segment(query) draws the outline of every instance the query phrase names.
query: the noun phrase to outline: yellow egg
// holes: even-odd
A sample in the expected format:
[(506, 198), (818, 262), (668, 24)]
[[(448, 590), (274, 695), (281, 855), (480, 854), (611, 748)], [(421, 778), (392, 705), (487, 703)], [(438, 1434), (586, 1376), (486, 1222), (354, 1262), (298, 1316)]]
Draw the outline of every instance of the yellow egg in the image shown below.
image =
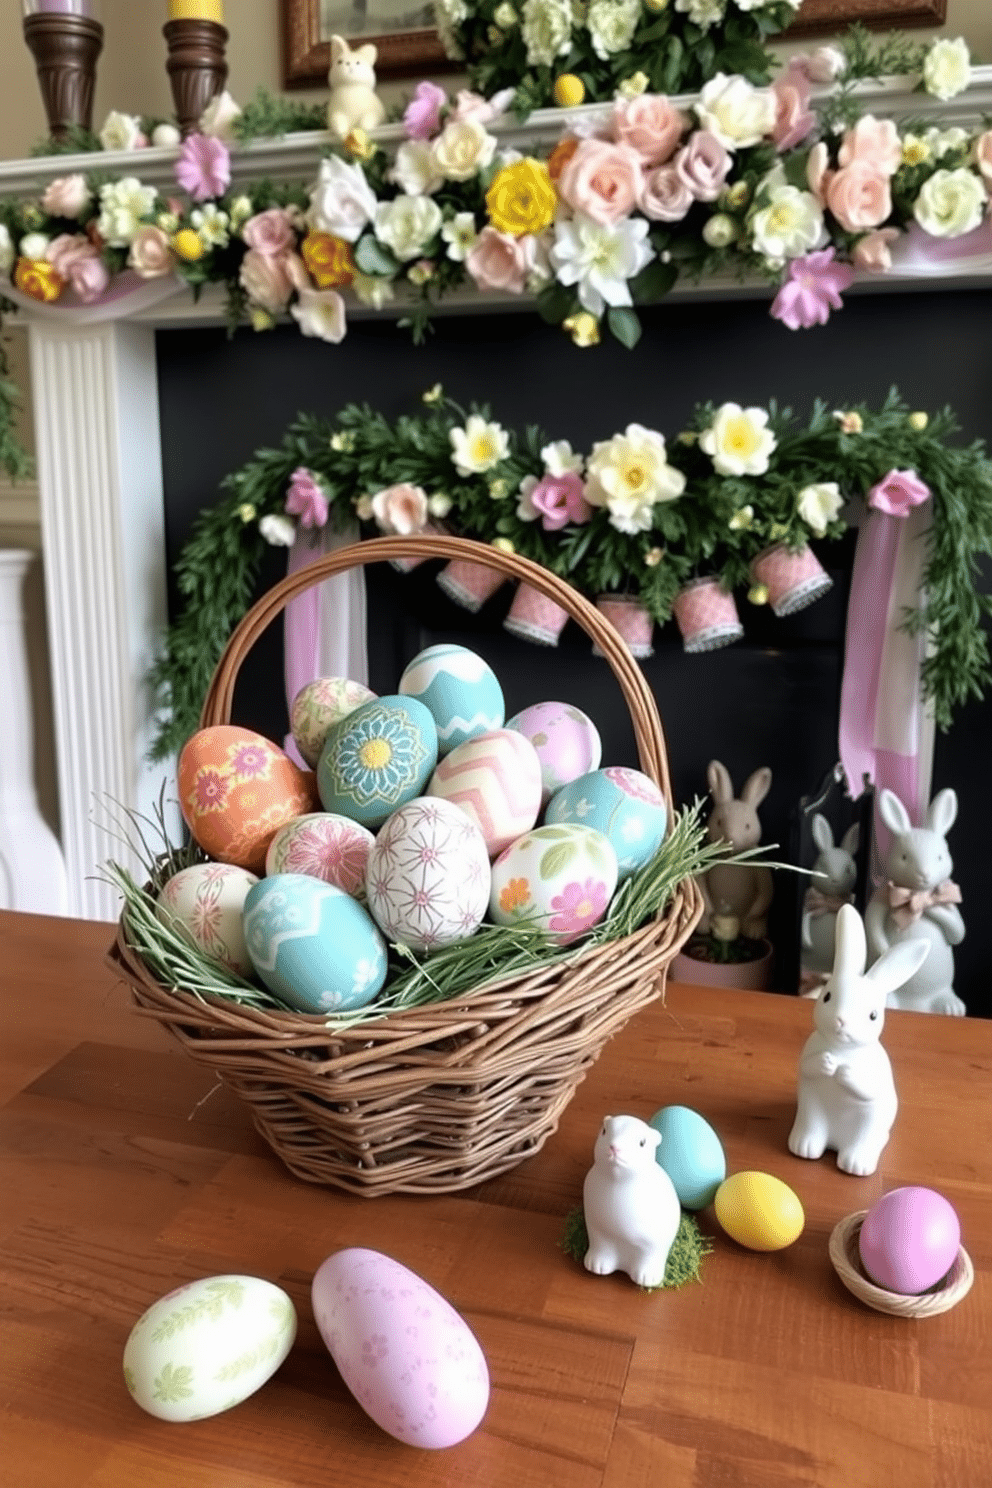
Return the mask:
[(555, 80), (553, 91), (555, 102), (561, 107), (573, 107), (582, 104), (585, 94), (585, 87), (581, 80), (573, 74), (565, 74), (560, 76)]
[(781, 1180), (767, 1173), (746, 1171), (734, 1174), (722, 1183), (716, 1193), (714, 1203), (717, 1219), (728, 1235), (744, 1247), (760, 1251), (771, 1251), (781, 1249), (793, 1243), (803, 1231), (805, 1220), (804, 1211), (796, 1194)]

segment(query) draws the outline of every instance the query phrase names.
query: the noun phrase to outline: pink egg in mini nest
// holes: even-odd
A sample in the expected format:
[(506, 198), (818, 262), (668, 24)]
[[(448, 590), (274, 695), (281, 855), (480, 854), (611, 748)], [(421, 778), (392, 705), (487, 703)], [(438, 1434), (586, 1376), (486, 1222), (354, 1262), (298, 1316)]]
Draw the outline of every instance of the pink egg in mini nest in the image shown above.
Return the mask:
[(910, 1186), (893, 1190), (883, 1196), (868, 1212), (862, 1225), (859, 1241), (859, 1253), (864, 1270), (873, 1281), (890, 1291), (913, 1295), (927, 1291), (945, 1277), (958, 1254), (961, 1236), (959, 1220), (952, 1206), (942, 1195), (929, 1188)]

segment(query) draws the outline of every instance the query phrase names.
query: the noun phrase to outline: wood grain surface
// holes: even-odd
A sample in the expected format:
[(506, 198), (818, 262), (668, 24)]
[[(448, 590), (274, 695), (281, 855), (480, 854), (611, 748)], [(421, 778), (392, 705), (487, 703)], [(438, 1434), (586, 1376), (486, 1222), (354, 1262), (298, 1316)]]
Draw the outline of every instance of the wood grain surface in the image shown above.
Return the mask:
[[(256, 1134), (243, 1107), (187, 1059), (158, 1024), (141, 1017), (104, 964), (111, 926), (0, 912), (0, 1122), (0, 1260), (3, 1324), (0, 1340), (0, 1485), (16, 1488), (440, 1488), (943, 1488), (992, 1486), (992, 1022), (890, 1013), (884, 1034), (903, 1104), (879, 1171), (867, 1180), (839, 1173), (832, 1156), (810, 1164), (788, 1154), (798, 1054), (811, 1025), (810, 1004), (783, 996), (674, 986), (609, 1044), (542, 1152), (506, 1176), (454, 1197), (362, 1199), (292, 1179)], [(806, 1230), (792, 1247), (772, 1255), (744, 1251), (721, 1232), (710, 1209), (699, 1220), (715, 1242), (698, 1285), (646, 1294), (624, 1277), (594, 1278), (560, 1249), (566, 1213), (578, 1203), (598, 1124), (608, 1111), (648, 1116), (666, 1104), (686, 1104), (706, 1116), (724, 1141), (730, 1171), (764, 1169), (792, 1185), (806, 1209)], [(310, 1310), (309, 1281), (328, 1253), (354, 1244), (391, 1254), (443, 1293), (469, 1322), (486, 1352), (493, 1383), (489, 1412), (473, 1437), (440, 1453), (407, 1448), (380, 1431), (354, 1402), (321, 1342)], [(162, 1294), (186, 1281), (227, 1271), (264, 1276), (289, 1291), (299, 1314), (299, 1338), (283, 1367), (258, 1393), (227, 1414), (187, 1425), (167, 1424), (141, 1412), (124, 1389), (120, 1358), (133, 1322)], [(842, 1288), (828, 1260), (827, 1240), (836, 1221), (906, 1182), (936, 1187), (955, 1205), (977, 1274), (972, 1292), (951, 1312), (922, 1322), (890, 1318), (866, 1308)]]

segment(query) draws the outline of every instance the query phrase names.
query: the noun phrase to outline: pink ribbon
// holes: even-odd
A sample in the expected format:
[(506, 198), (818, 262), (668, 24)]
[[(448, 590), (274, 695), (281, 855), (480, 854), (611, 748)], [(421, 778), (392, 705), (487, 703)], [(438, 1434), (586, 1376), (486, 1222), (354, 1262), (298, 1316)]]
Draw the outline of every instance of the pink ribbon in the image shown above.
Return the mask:
[(827, 894), (816, 888), (810, 887), (806, 893), (803, 907), (805, 911), (815, 918), (828, 913), (836, 913), (843, 905), (851, 902), (851, 895), (840, 896)]
[(959, 886), (948, 878), (934, 889), (914, 891), (890, 882), (887, 889), (889, 906), (895, 921), (900, 930), (906, 928), (920, 918), (927, 909), (939, 905), (960, 903), (962, 898)]

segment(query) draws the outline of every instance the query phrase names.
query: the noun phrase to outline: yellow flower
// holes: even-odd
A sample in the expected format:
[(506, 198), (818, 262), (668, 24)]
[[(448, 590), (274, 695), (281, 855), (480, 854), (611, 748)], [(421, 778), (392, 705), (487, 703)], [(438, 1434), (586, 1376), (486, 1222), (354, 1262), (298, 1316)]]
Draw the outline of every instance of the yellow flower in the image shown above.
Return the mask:
[(907, 134), (902, 141), (902, 163), (907, 166), (914, 167), (927, 162), (931, 157), (931, 149), (926, 140), (912, 134)]
[(444, 396), (442, 384), (437, 382), (422, 394), (422, 402), (426, 405), (430, 405), (438, 403), (442, 400)]
[(570, 333), (574, 344), (580, 347), (588, 347), (598, 344), (600, 340), (599, 325), (598, 320), (591, 313), (583, 311), (562, 321), (563, 328)]
[(720, 195), (720, 204), (731, 210), (739, 210), (747, 204), (750, 194), (750, 185), (745, 181), (737, 181), (725, 189)]
[(63, 281), (49, 262), (43, 259), (30, 259), (22, 257), (18, 261), (14, 276), (14, 284), (21, 292), (38, 301), (48, 303), (59, 299), (63, 286)]
[(171, 240), (171, 246), (179, 258), (187, 262), (195, 262), (203, 256), (204, 246), (199, 234), (191, 228), (180, 229)]
[(840, 426), (841, 432), (848, 435), (856, 435), (863, 432), (863, 419), (857, 411), (834, 410), (833, 416)]
[(497, 538), (492, 541), (491, 545), (498, 551), (508, 554), (512, 554), (516, 551), (515, 546), (511, 540), (506, 538)]
[(633, 98), (641, 95), (646, 92), (649, 84), (649, 77), (642, 71), (637, 71), (628, 78), (624, 79), (619, 85), (617, 93), (621, 98)]
[(929, 418), (926, 412), (918, 411), (910, 414), (908, 420), (910, 426), (914, 431), (921, 432), (927, 428)]
[(247, 525), (254, 521), (257, 513), (256, 508), (252, 503), (243, 503), (237, 509), (236, 514), (240, 519), (243, 524)]
[(355, 274), (355, 265), (351, 247), (345, 240), (331, 234), (320, 232), (309, 232), (301, 244), (300, 252), (308, 271), (320, 290), (351, 285)]
[(269, 311), (258, 305), (252, 305), (248, 307), (248, 312), (253, 329), (257, 332), (261, 332), (273, 329), (276, 323), (275, 316)]
[(653, 547), (644, 554), (644, 561), (645, 565), (652, 568), (658, 566), (662, 561), (664, 557), (664, 549), (660, 547)]
[(667, 9), (669, 0), (644, 0), (645, 5), (648, 10), (659, 13)]
[(691, 430), (687, 430), (679, 433), (677, 437), (677, 442), (688, 447), (693, 447), (698, 441), (698, 432)]
[(489, 493), (492, 499), (497, 500), (504, 499), (509, 493), (509, 484), (505, 479), (497, 478), (489, 483)]
[(581, 104), (585, 96), (585, 87), (580, 78), (572, 74), (564, 74), (555, 79), (553, 91), (555, 102), (561, 107), (573, 107)]
[(731, 531), (736, 531), (748, 530), (753, 526), (754, 512), (752, 505), (745, 505), (737, 510), (730, 519), (728, 524)]
[(547, 165), (533, 158), (526, 157), (497, 172), (486, 194), (486, 203), (491, 223), (496, 230), (514, 235), (535, 234), (550, 226), (554, 219), (557, 205), (557, 194), (550, 178)]
[(342, 432), (338, 431), (332, 435), (330, 441), (330, 447), (334, 452), (348, 453), (353, 451), (355, 445), (354, 436), (348, 431)]
[(357, 159), (367, 161), (376, 153), (378, 147), (370, 140), (368, 134), (362, 128), (355, 128), (348, 133), (343, 142), (344, 148)]
[(769, 597), (769, 591), (766, 585), (762, 584), (755, 584), (749, 590), (747, 596), (749, 602), (755, 605), (763, 605), (768, 603)]
[(769, 537), (774, 542), (786, 537), (789, 531), (788, 525), (780, 523), (773, 523), (769, 530)]

